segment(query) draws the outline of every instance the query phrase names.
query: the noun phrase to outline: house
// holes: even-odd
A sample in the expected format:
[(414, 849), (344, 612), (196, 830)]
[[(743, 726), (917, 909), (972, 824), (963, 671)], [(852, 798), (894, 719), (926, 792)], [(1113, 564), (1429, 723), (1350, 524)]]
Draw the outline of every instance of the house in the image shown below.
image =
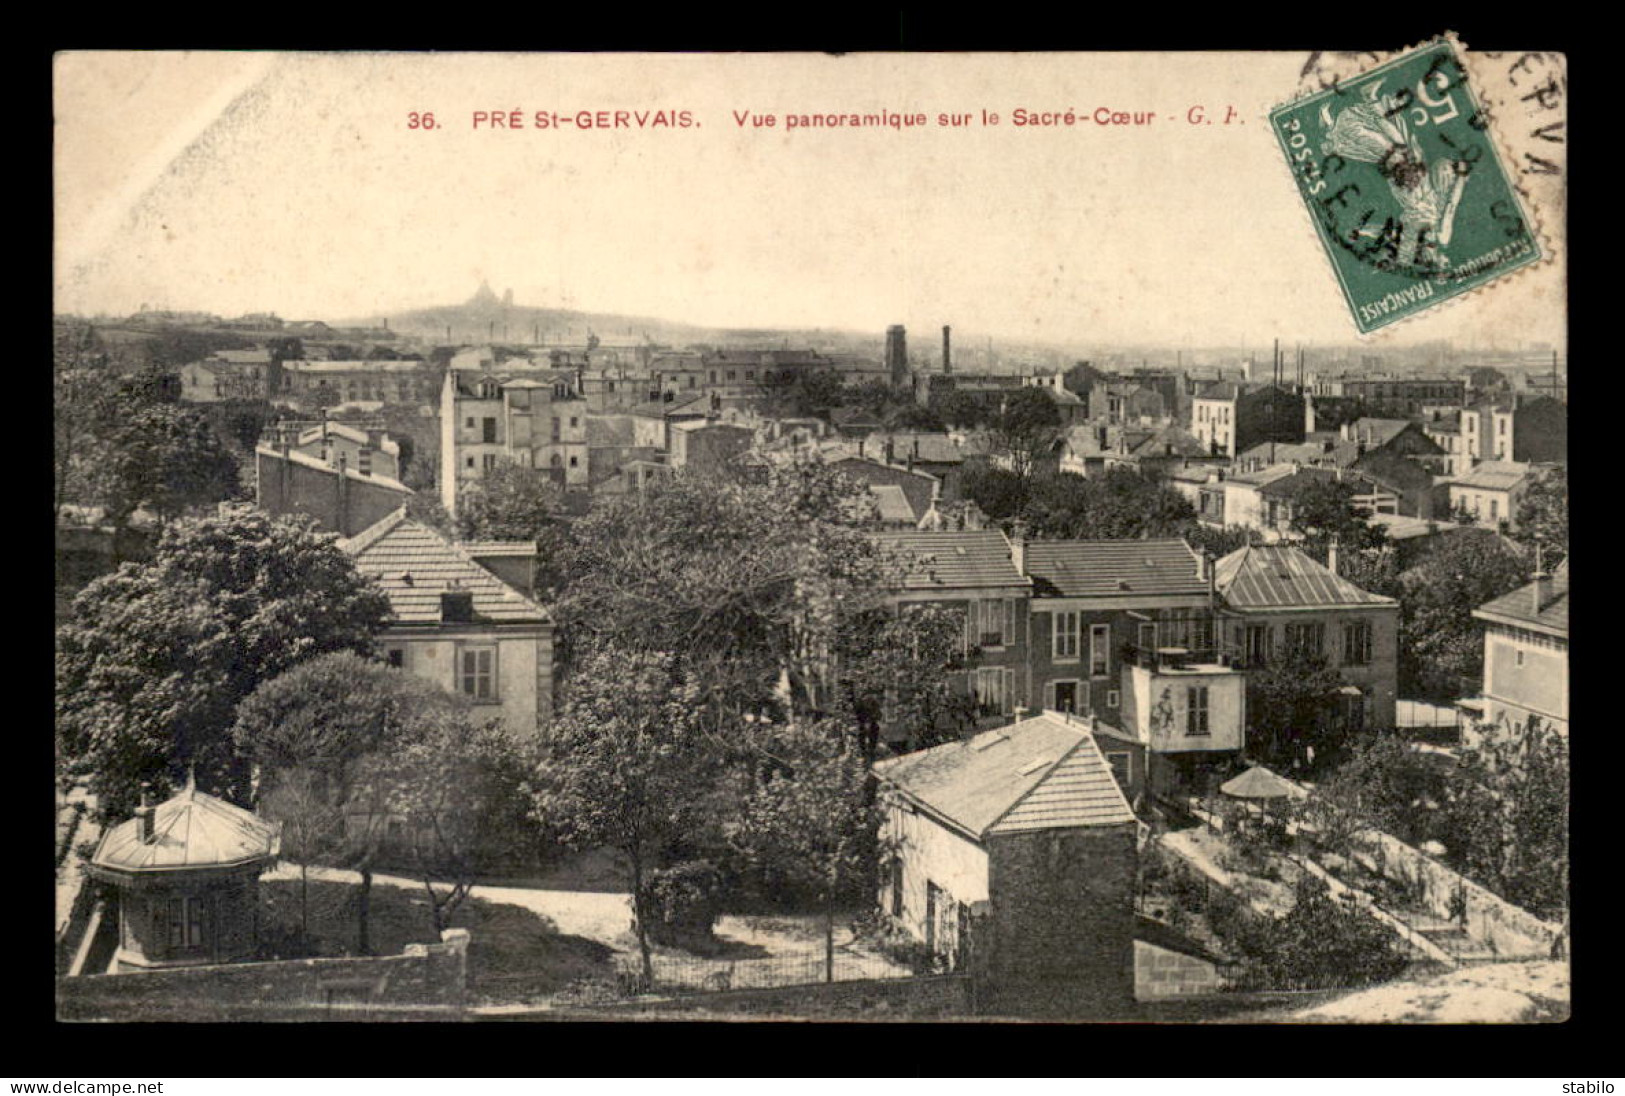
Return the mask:
[(577, 390), (575, 372), (541, 369), (506, 371), (448, 369), (441, 392), (441, 500), (447, 511), (456, 514), (459, 490), (504, 462), (546, 471), (561, 488), (585, 490), (589, 482), (587, 415), (586, 403)]
[(854, 457), (830, 461), (831, 469), (866, 484), (873, 490), (883, 487), (896, 488), (906, 499), (909, 507), (916, 516), (916, 523), (939, 501), (941, 484), (935, 477), (924, 472), (911, 470), (860, 457)]
[(533, 735), (551, 716), (554, 687), (554, 626), (546, 610), (483, 567), (468, 549), (447, 539), (432, 528), (407, 517), (403, 508), (356, 536), (339, 542), (361, 573), (374, 577), (390, 602), (390, 618), (378, 641), (389, 663), (434, 681), (447, 690), (467, 696), (480, 716), (499, 716), (513, 733)]
[(1532, 466), (1526, 463), (1496, 460), (1480, 462), (1464, 474), (1447, 482), (1448, 498), (1450, 514), (1470, 519), (1472, 523), (1491, 530), (1510, 531), (1516, 529), (1516, 515), (1524, 494), (1536, 478)]
[(1566, 560), (1553, 574), (1539, 573), (1530, 584), (1478, 607), (1472, 615), (1485, 624), (1481, 727), (1493, 733), (1521, 730), (1533, 716), (1567, 734), (1569, 698), (1568, 648), (1569, 580)]
[(186, 402), (209, 403), (227, 400), (264, 400), (273, 389), (273, 381), (281, 376), (266, 349), (216, 351), (209, 358), (181, 366), (178, 372), (180, 383), (180, 398)]
[(1518, 394), (1509, 399), (1481, 401), (1461, 413), (1463, 448), (1470, 464), (1485, 461), (1510, 462), (1564, 462), (1567, 458), (1567, 407), (1546, 394)]
[(835, 430), (843, 436), (852, 438), (865, 437), (883, 429), (885, 424), (879, 417), (861, 408), (847, 407), (836, 407), (829, 412), (829, 420)]
[(1192, 401), (1191, 431), (1212, 454), (1232, 457), (1262, 442), (1297, 443), (1304, 441), (1305, 429), (1304, 396), (1273, 384), (1254, 386), (1232, 381), (1219, 381), (1200, 391)]
[[(274, 862), (279, 850), (279, 827), (222, 800), (198, 791), (191, 776), (180, 793), (155, 807), (143, 802), (132, 818), (105, 831), (87, 867), (91, 877), (117, 887), (116, 948), (107, 972), (206, 965), (252, 958), (258, 945), (258, 876)], [(99, 909), (86, 933), (84, 953), (106, 929)], [(81, 970), (93, 975), (103, 970)]]
[(1312, 385), (1314, 397), (1338, 397), (1358, 400), (1368, 413), (1405, 419), (1415, 415), (1423, 404), (1432, 403), (1462, 404), (1467, 384), (1461, 379), (1438, 376), (1403, 376), (1380, 374), (1365, 374), (1319, 379)]
[(308, 358), (283, 362), (279, 393), (283, 397), (313, 400), (326, 404), (357, 403), (432, 405), (441, 385), (440, 372), (421, 360), (313, 360)]
[(403, 507), (414, 491), (391, 476), (370, 470), (370, 466), (350, 466), (348, 454), (338, 451), (325, 460), (321, 454), (293, 450), (285, 441), (277, 444), (259, 443), (255, 449), (256, 504), (270, 515), (301, 515), (314, 518), (320, 528), (346, 536), (355, 536)]
[(1327, 568), (1317, 563), (1295, 547), (1254, 545), (1242, 548), (1220, 559), (1214, 566), (1215, 586), (1226, 609), (1224, 626), (1231, 630), (1227, 640), (1241, 667), (1253, 671), (1299, 654), (1324, 657), (1345, 683), (1335, 718), (1347, 729), (1394, 727), (1397, 686), (1398, 603), (1393, 599), (1369, 593), (1337, 574), (1335, 547)]
[(755, 439), (755, 432), (748, 427), (704, 419), (672, 422), (670, 433), (670, 463), (675, 468), (692, 468), (698, 470), (716, 470), (726, 467), (751, 447)]
[[(964, 619), (965, 691), (975, 697), (984, 722), (1005, 722), (1018, 709), (1031, 705), (1032, 690), (1028, 655), (1029, 613), (1033, 584), (1012, 558), (1012, 543), (997, 529), (956, 531), (917, 531), (875, 534), (881, 547), (895, 558), (895, 569), (889, 580), (888, 600), (896, 606), (927, 605), (949, 609)], [(908, 732), (904, 727), (893, 738)]]
[[(1234, 756), (1244, 745), (1244, 681), (1222, 644), (1221, 614), (1206, 559), (1180, 539), (1023, 542), (1014, 537), (1017, 557), (1033, 583), (1030, 654), (1033, 700), (1043, 708), (1089, 715), (1131, 756), (1119, 780), (1136, 795), (1147, 784), (1159, 793), (1195, 778), (1204, 766)], [(1154, 775), (1145, 772), (1150, 755), (1167, 758)]]
[(317, 458), (336, 468), (341, 461), (364, 474), (399, 480), (401, 472), (401, 445), (381, 429), (364, 429), (348, 423), (326, 419), (316, 422), (285, 421), (273, 424), (266, 432), (275, 444), (285, 444), (290, 451)]
[(886, 806), (882, 832), (889, 851), (879, 897), (883, 914), (951, 968), (984, 971), (991, 997), (986, 1009), (1001, 1014), (1113, 1015), (1127, 1009), (1134, 996), (1135, 885), (1139, 823), (1094, 740), (1082, 725), (1062, 713), (1046, 712), (972, 738), (881, 761), (874, 768)]

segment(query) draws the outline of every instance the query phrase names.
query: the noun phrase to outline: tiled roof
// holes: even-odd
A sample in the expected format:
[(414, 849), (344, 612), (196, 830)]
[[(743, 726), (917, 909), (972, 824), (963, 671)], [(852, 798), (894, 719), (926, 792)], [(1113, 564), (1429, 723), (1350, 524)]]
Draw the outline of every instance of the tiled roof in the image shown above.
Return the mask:
[(1157, 431), (1137, 444), (1130, 440), (1130, 450), (1133, 455), (1145, 457), (1171, 456), (1200, 458), (1208, 455), (1208, 448), (1196, 437), (1182, 428), (1170, 426)]
[(1031, 581), (1018, 571), (1012, 560), (1010, 546), (1003, 533), (997, 530), (972, 531), (921, 531), (877, 534), (881, 543), (909, 558), (900, 586), (907, 590), (1002, 586), (1029, 586)]
[(451, 542), (430, 527), (407, 517), (403, 508), (351, 539), (339, 543), (354, 558), (359, 571), (376, 577), (390, 602), (393, 621), (401, 623), (438, 623), (441, 619), (441, 594), (449, 589), (471, 590), (476, 621), (514, 624), (547, 621), (547, 612), (484, 569), (462, 547)]
[(1498, 490), (1508, 490), (1518, 485), (1530, 473), (1530, 466), (1525, 462), (1484, 461), (1468, 472), (1450, 481), (1453, 486)]
[(1538, 609), (1536, 601), (1537, 583), (1532, 583), (1483, 605), (1473, 613), (1475, 617), (1530, 625), (1567, 635), (1569, 611), (1569, 580), (1566, 568), (1561, 566), (1547, 581), (1547, 587), (1540, 599)]
[(880, 762), (875, 767), (876, 776), (979, 839), (993, 834), (1074, 827), (1121, 825), (1137, 820), (1087, 728), (1069, 723), (1063, 715), (1046, 713), (960, 742), (951, 743)]
[(1370, 446), (1381, 446), (1386, 444), (1412, 424), (1409, 420), (1371, 417), (1364, 417), (1355, 421), (1350, 428), (1356, 440), (1365, 440)]
[(271, 858), (278, 850), (278, 828), (250, 812), (199, 791), (190, 783), (180, 794), (154, 808), (154, 840), (142, 842), (140, 818), (130, 819), (106, 832), (91, 862), (95, 867), (127, 872), (155, 872), (228, 867)]
[(1301, 469), (1289, 463), (1272, 465), (1250, 472), (1231, 474), (1227, 479), (1232, 482), (1258, 487), (1295, 474)]
[(1032, 541), (1025, 546), (1026, 571), (1033, 577), (1035, 597), (1118, 596), (1204, 593), (1208, 586), (1199, 576), (1197, 555), (1183, 540), (1175, 539), (1150, 540)]
[(905, 522), (912, 524), (918, 521), (918, 516), (900, 486), (888, 484), (869, 484), (869, 490), (875, 500), (881, 520)]
[(1277, 546), (1247, 546), (1220, 559), (1215, 565), (1215, 585), (1229, 606), (1239, 609), (1265, 609), (1374, 605), (1394, 605), (1393, 599), (1369, 593), (1317, 563), (1296, 548)]
[(1301, 491), (1314, 484), (1341, 482), (1348, 483), (1357, 493), (1369, 493), (1375, 485), (1359, 476), (1345, 475), (1340, 481), (1335, 469), (1310, 467), (1297, 469), (1289, 475), (1274, 478), (1260, 485), (1258, 490), (1261, 495), (1280, 498), (1293, 498)]
[(874, 435), (869, 441), (870, 446), (878, 445), (883, 447), (888, 440), (893, 443), (893, 460), (900, 463), (912, 456), (916, 460), (934, 463), (961, 463), (965, 457), (961, 449), (947, 434), (917, 433), (901, 433), (886, 435)]
[(1214, 400), (1233, 400), (1237, 398), (1240, 392), (1240, 386), (1234, 382), (1226, 381), (1219, 381), (1209, 386), (1196, 394), (1195, 399)]

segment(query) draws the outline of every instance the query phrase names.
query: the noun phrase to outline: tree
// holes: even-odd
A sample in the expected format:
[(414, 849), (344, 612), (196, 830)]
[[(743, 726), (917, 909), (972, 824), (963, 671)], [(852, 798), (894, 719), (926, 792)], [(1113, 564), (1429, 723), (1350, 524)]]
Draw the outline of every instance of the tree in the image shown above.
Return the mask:
[(990, 519), (1000, 522), (1008, 521), (1020, 515), (1027, 504), (1028, 492), (1026, 481), (1014, 472), (982, 461), (967, 463), (962, 474), (961, 489), (964, 496), (974, 501)]
[(1475, 746), (1466, 750), (1446, 804), (1442, 837), (1452, 861), (1466, 874), (1513, 903), (1545, 917), (1558, 917), (1568, 907), (1568, 816), (1570, 792), (1568, 737), (1533, 715), (1520, 726), (1485, 729)]
[(950, 390), (932, 398), (929, 407), (943, 422), (958, 428), (970, 428), (988, 424), (992, 418), (988, 408), (969, 394), (955, 390)]
[(1024, 386), (1011, 392), (989, 423), (989, 436), (996, 449), (1008, 459), (1011, 470), (1024, 479), (1030, 475), (1035, 465), (1049, 450), (1060, 436), (1062, 427), (1060, 412), (1055, 402), (1042, 389)]
[(772, 728), (764, 734), (766, 752), (771, 758), (740, 805), (737, 819), (726, 827), (729, 844), (761, 891), (824, 913), (826, 980), (833, 980), (833, 927), (835, 910), (842, 902), (858, 897), (875, 879), (878, 808), (865, 794), (870, 764), (840, 727), (812, 725)]
[(667, 862), (674, 850), (716, 825), (730, 799), (716, 794), (722, 771), (717, 759), (738, 747), (710, 736), (701, 717), (701, 689), (675, 654), (657, 653), (606, 643), (584, 653), (558, 715), (549, 730), (535, 777), (534, 809), (537, 820), (575, 848), (610, 847), (624, 854), (631, 869), (633, 917), (646, 985), (653, 982), (649, 931), (653, 917), (649, 887), (652, 873)]
[(1334, 537), (1342, 548), (1361, 549), (1380, 546), (1385, 539), (1382, 529), (1370, 525), (1354, 505), (1354, 488), (1351, 483), (1329, 479), (1315, 479), (1296, 488), (1291, 497), (1291, 527), (1305, 538), (1322, 555), (1326, 546)]
[(1340, 744), (1340, 733), (1334, 721), (1335, 702), (1343, 681), (1324, 656), (1298, 651), (1247, 676), (1248, 738), (1266, 764), (1295, 767), (1307, 758), (1306, 749), (1312, 747), (1321, 758)]
[(941, 608), (915, 604), (899, 612), (882, 606), (844, 617), (837, 632), (838, 690), (831, 711), (856, 734), (859, 756), (867, 768), (876, 762), (884, 730), (900, 728), (917, 748), (954, 740), (975, 726), (974, 702), (968, 694), (954, 688), (949, 675), (964, 668), (964, 616)]
[(116, 529), (124, 527), (135, 510), (145, 508), (170, 521), (190, 510), (236, 497), (240, 492), (238, 461), (220, 440), (204, 415), (175, 405), (149, 404), (127, 411), (106, 438), (98, 480), (107, 512)]
[(1357, 907), (1350, 896), (1333, 899), (1322, 882), (1306, 875), (1299, 885), (1293, 909), (1286, 916), (1265, 925), (1253, 924), (1227, 941), (1242, 956), (1244, 984), (1251, 988), (1295, 990), (1367, 985), (1393, 979), (1409, 962), (1393, 932)]
[(54, 374), (54, 468), (55, 472), (54, 517), (59, 517), (62, 507), (69, 502), (96, 503), (100, 497), (95, 478), (102, 441), (117, 420), (121, 399), (116, 378), (103, 370), (80, 367), (59, 369)]
[(534, 541), (556, 522), (563, 503), (563, 491), (546, 470), (505, 463), (488, 470), (484, 476), (463, 489), (456, 518), (459, 535), (465, 539)]
[(1516, 519), (1517, 531), (1511, 535), (1528, 550), (1531, 557), (1538, 546), (1541, 553), (1541, 565), (1548, 570), (1566, 558), (1569, 544), (1568, 489), (1566, 466), (1559, 466), (1532, 482), (1521, 500)]
[(389, 611), (387, 599), (336, 545), (337, 536), (318, 532), (312, 523), (249, 512), (175, 522), (161, 534), (150, 564), (129, 564), (91, 583), (73, 600), (70, 620), (57, 631), (56, 720), (60, 753), (73, 768), (90, 776), (103, 819), (121, 818), (134, 808), (143, 782), (175, 783), (194, 764), (200, 784), (239, 803), (250, 802), (249, 772), (229, 733), (237, 704), (261, 683), (308, 658), (339, 649), (368, 653)]
[(825, 414), (832, 408), (841, 405), (846, 399), (844, 382), (840, 374), (832, 369), (816, 370), (797, 370), (789, 381), (778, 383), (770, 392), (768, 398), (770, 411), (779, 416), (806, 417)]
[(1124, 539), (1181, 536), (1195, 524), (1195, 511), (1187, 500), (1171, 488), (1133, 469), (1120, 467), (1107, 470), (1102, 476), (1084, 477), (1065, 472), (1034, 476), (1029, 485), (1029, 493), (1022, 515), (1033, 535), (1040, 538)]
[(906, 400), (885, 413), (885, 421), (888, 429), (900, 431), (942, 432), (945, 428), (945, 422), (931, 409), (911, 400)]
[(1500, 538), (1459, 533), (1443, 537), (1423, 561), (1400, 577), (1399, 683), (1402, 694), (1448, 702), (1480, 686), (1483, 668), (1483, 636), (1471, 612), (1488, 602), (1529, 582), (1528, 562)]
[[(465, 811), (477, 816), (485, 807), (480, 788), (447, 777), (466, 777), (478, 768), (466, 703), (426, 679), (343, 650), (306, 661), (262, 683), (240, 703), (231, 733), (235, 746), (257, 768), (258, 806), (268, 816), (287, 823), (297, 847), (285, 851), (300, 860), (302, 871), (313, 860), (362, 874), (358, 907), (358, 951), (370, 954), (369, 910), (373, 866), (384, 850), (390, 821), (403, 819), (409, 828), (423, 818), (415, 808), (433, 804), (437, 823), (447, 794), (463, 797)], [(433, 906), (437, 928), (443, 928), (439, 905)], [(426, 882), (432, 900), (438, 896)]]

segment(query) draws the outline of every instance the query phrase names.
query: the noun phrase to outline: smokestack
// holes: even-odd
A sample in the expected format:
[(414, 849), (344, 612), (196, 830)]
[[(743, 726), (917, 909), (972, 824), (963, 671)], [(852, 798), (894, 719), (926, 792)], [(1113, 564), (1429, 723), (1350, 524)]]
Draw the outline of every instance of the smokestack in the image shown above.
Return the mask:
[(944, 325), (942, 329), (943, 363), (944, 374), (952, 374), (950, 334), (951, 330), (949, 325)]
[(1542, 610), (1551, 593), (1552, 579), (1550, 573), (1545, 570), (1542, 563), (1542, 547), (1537, 543), (1536, 550), (1535, 572), (1533, 576), (1533, 611), (1537, 616)]
[(1338, 538), (1334, 535), (1328, 546), (1327, 553), (1327, 569), (1334, 575), (1339, 575), (1339, 547)]
[(1018, 573), (1025, 575), (1025, 552), (1027, 529), (1025, 521), (1018, 519), (1013, 522), (1008, 539), (1010, 545), (1012, 561)]

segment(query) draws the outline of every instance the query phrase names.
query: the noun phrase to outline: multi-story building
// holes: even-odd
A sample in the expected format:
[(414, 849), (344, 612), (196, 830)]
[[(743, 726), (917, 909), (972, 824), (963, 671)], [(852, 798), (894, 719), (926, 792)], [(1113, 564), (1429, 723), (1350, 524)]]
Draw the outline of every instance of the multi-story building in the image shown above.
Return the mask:
[(404, 508), (341, 544), (360, 572), (375, 579), (389, 600), (390, 618), (378, 641), (388, 662), (469, 698), (479, 716), (497, 715), (516, 734), (533, 735), (551, 717), (554, 682), (554, 625), (546, 610), (483, 567), (470, 552), (429, 527), (407, 517)]
[(1222, 646), (1221, 611), (1206, 560), (1180, 539), (1136, 540), (1011, 542), (1033, 583), (1031, 660), (1034, 700), (1044, 708), (1092, 715), (1137, 749), (1123, 780), (1136, 789), (1142, 784), (1144, 759), (1154, 756), (1160, 763), (1149, 779), (1157, 792), (1191, 780), (1209, 760), (1235, 755), (1244, 745), (1245, 695), (1243, 676)]
[(313, 422), (284, 421), (272, 425), (268, 431), (268, 441), (289, 451), (316, 458), (335, 468), (342, 462), (362, 475), (374, 475), (399, 480), (401, 445), (380, 429), (363, 429), (349, 423), (331, 420)]
[(1548, 396), (1517, 396), (1505, 401), (1486, 401), (1464, 410), (1461, 415), (1463, 448), (1469, 464), (1487, 461), (1536, 462), (1562, 462), (1567, 460), (1567, 408)]
[(1313, 395), (1358, 399), (1367, 414), (1403, 418), (1414, 417), (1423, 404), (1436, 403), (1462, 404), (1466, 389), (1466, 380), (1441, 376), (1419, 376), (1411, 377), (1368, 375), (1317, 379), (1312, 387)]
[(278, 393), (284, 397), (312, 399), (325, 390), (326, 402), (334, 404), (358, 402), (432, 404), (438, 393), (441, 381), (440, 371), (421, 360), (381, 360), (343, 361), (291, 360), (283, 363)]
[(1481, 732), (1506, 733), (1522, 730), (1533, 717), (1567, 734), (1569, 698), (1568, 661), (1569, 582), (1566, 560), (1552, 575), (1540, 574), (1528, 585), (1477, 608), (1472, 615), (1485, 624)]
[(479, 479), (503, 462), (544, 470), (564, 489), (585, 489), (589, 482), (587, 405), (576, 387), (576, 373), (535, 368), (511, 371), (447, 370), (441, 396), (441, 499), (447, 510), (455, 514), (460, 486)]
[(1232, 457), (1262, 442), (1297, 443), (1303, 442), (1306, 414), (1302, 395), (1274, 385), (1251, 386), (1231, 381), (1222, 381), (1206, 387), (1193, 398), (1190, 430), (1212, 454)]
[(1337, 712), (1329, 714), (1347, 729), (1393, 728), (1396, 714), (1398, 605), (1394, 599), (1369, 593), (1337, 574), (1335, 548), (1328, 567), (1319, 564), (1294, 547), (1249, 545), (1215, 563), (1215, 586), (1225, 605), (1229, 645), (1240, 666), (1251, 671), (1297, 655), (1323, 656), (1346, 683)]
[[(890, 599), (899, 606), (924, 605), (946, 608), (964, 617), (964, 651), (968, 661), (965, 690), (976, 698), (981, 715), (993, 725), (1007, 720), (1019, 708), (1029, 708), (1034, 704), (1029, 662), (1029, 612), (1034, 585), (1013, 560), (1011, 542), (998, 530), (924, 531), (876, 534), (879, 543), (898, 560), (898, 572), (891, 581)], [(897, 732), (906, 738), (906, 727)]]

